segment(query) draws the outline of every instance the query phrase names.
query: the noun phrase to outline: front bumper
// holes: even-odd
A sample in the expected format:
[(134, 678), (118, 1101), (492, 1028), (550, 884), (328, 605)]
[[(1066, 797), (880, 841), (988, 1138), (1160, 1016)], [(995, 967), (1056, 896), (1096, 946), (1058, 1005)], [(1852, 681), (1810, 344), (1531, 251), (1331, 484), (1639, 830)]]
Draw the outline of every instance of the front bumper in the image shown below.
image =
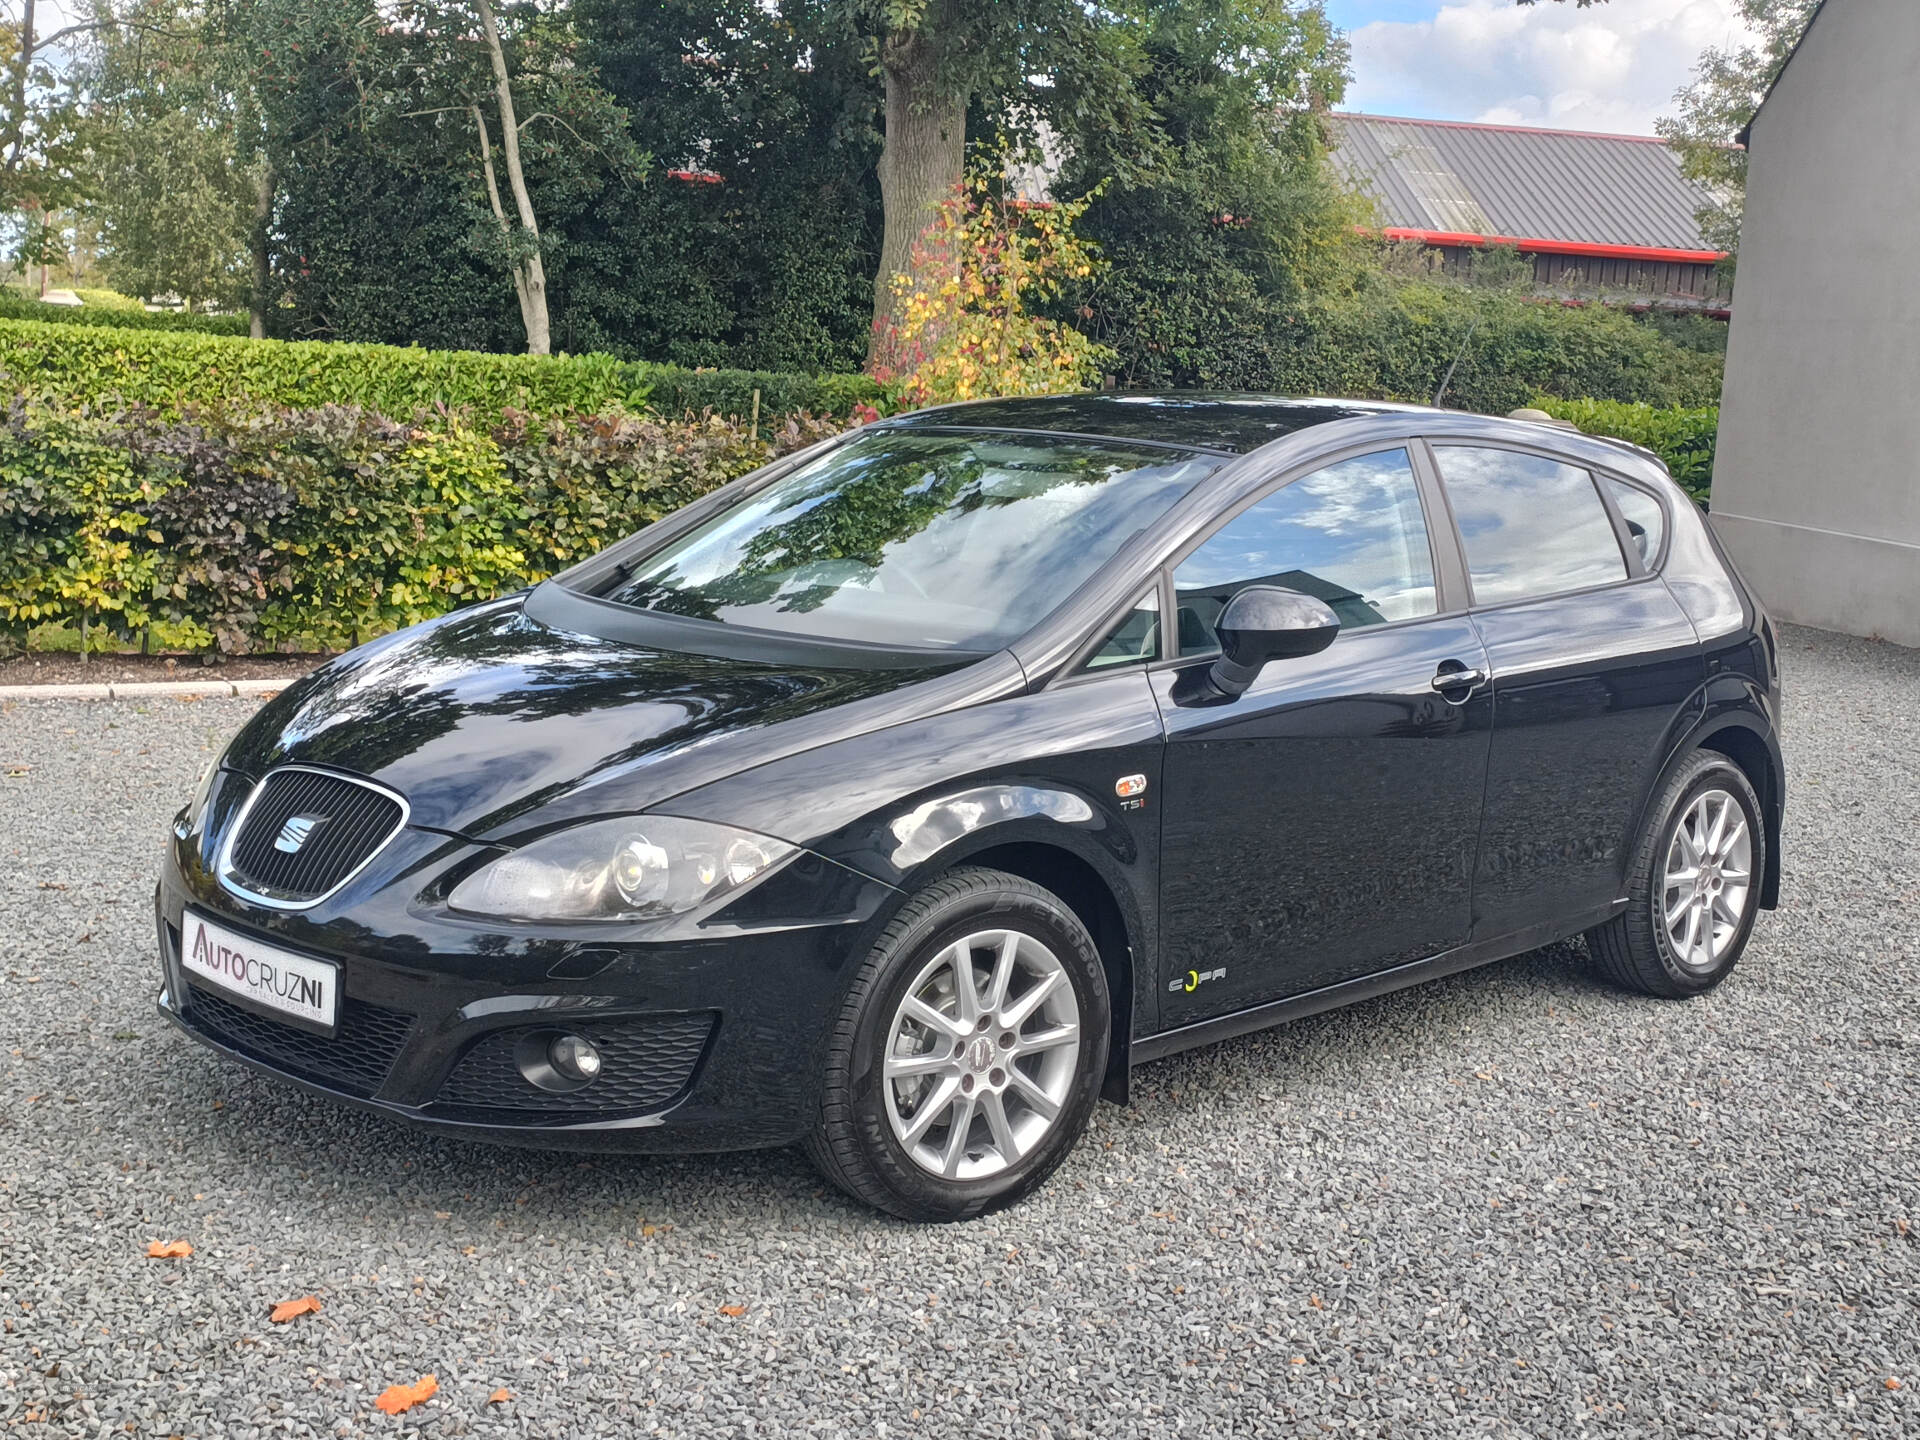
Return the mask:
[[(427, 879), (457, 869), (482, 847), (438, 833), (406, 830), (384, 852), (377, 870), (312, 911), (286, 912), (254, 907), (219, 885), (204, 860), (212, 841), (175, 834), (156, 894), (161, 1014), (209, 1048), (318, 1094), (446, 1134), (515, 1144), (579, 1150), (727, 1150), (791, 1144), (805, 1134), (817, 1107), (824, 1039), (851, 966), (864, 953), (891, 890), (811, 856), (805, 863), (823, 873), (790, 877), (779, 889), (824, 913), (781, 921), (685, 928), (656, 940), (562, 926), (548, 932), (485, 928), (418, 901)], [(314, 1035), (186, 974), (179, 962), (183, 915), (188, 905), (220, 924), (340, 966), (341, 1012), (333, 1037)], [(604, 1070), (590, 1086), (557, 1096), (522, 1077), (514, 1057), (522, 1036), (583, 1033), (602, 1051)]]

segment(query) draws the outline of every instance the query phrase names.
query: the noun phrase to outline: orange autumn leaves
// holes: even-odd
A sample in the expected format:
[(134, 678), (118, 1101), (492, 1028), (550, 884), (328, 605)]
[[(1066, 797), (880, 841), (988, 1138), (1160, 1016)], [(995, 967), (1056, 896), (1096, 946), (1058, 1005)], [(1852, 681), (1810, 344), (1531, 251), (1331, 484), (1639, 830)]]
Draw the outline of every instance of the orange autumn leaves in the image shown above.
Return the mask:
[(1094, 197), (1039, 206), (1021, 201), (992, 170), (967, 177), (947, 199), (914, 247), (910, 268), (891, 279), (899, 316), (875, 337), (873, 375), (913, 406), (993, 396), (1052, 393), (1093, 384), (1111, 353), (1073, 327), (1033, 313), (1035, 303), (1052, 300), (1092, 275), (1100, 259), (1073, 229)]
[(375, 1402), (376, 1408), (390, 1415), (399, 1414), (425, 1401), (438, 1393), (437, 1376), (428, 1373), (412, 1385), (393, 1385), (384, 1390)]
[[(437, 1375), (429, 1373), (411, 1384), (397, 1384), (386, 1387), (374, 1402), (377, 1409), (390, 1415), (398, 1415), (434, 1397), (439, 1391)], [(321, 1313), (324, 1306), (317, 1296), (310, 1294), (276, 1303), (271, 1307), (268, 1318), (271, 1324), (284, 1325), (306, 1315)], [(154, 1259), (186, 1259), (194, 1254), (193, 1244), (183, 1239), (167, 1241), (154, 1240), (148, 1243), (145, 1254)], [(490, 1392), (486, 1404), (503, 1406), (514, 1399), (512, 1392), (503, 1387)], [(723, 1307), (723, 1313), (736, 1314), (744, 1312), (745, 1306)]]
[[(436, 1374), (427, 1374), (411, 1385), (393, 1385), (386, 1388), (375, 1401), (376, 1408), (388, 1414), (399, 1414), (433, 1397), (439, 1388)], [(318, 1313), (324, 1308), (317, 1296), (309, 1295), (276, 1303), (272, 1306), (268, 1316), (270, 1323), (278, 1325), (290, 1323), (301, 1316)], [(195, 1253), (191, 1243), (183, 1239), (167, 1241), (149, 1241), (145, 1253), (150, 1259), (186, 1259)], [(511, 1392), (499, 1388), (489, 1396), (488, 1404), (501, 1404), (511, 1400)]]

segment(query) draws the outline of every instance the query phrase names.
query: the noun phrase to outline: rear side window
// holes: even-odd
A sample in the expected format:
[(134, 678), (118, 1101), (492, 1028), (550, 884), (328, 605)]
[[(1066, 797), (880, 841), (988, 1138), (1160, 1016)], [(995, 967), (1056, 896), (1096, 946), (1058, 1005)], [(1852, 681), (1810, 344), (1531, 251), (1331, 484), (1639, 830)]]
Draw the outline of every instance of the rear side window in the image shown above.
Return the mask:
[(1497, 449), (1442, 445), (1434, 448), (1463, 542), (1475, 603), (1492, 604), (1560, 593), (1623, 580), (1629, 572), (1611, 521), (1589, 471), (1542, 457)]
[(1603, 483), (1607, 488), (1627, 527), (1628, 532), (1643, 564), (1650, 568), (1660, 552), (1664, 537), (1665, 515), (1659, 502), (1646, 492), (1628, 483), (1604, 476)]
[(1435, 614), (1437, 608), (1431, 549), (1417, 484), (1406, 450), (1393, 450), (1341, 462), (1285, 485), (1230, 520), (1175, 568), (1179, 649), (1183, 656), (1218, 648), (1214, 623), (1232, 595), (1247, 585), (1266, 584), (1295, 590), (1324, 600), (1350, 629)]

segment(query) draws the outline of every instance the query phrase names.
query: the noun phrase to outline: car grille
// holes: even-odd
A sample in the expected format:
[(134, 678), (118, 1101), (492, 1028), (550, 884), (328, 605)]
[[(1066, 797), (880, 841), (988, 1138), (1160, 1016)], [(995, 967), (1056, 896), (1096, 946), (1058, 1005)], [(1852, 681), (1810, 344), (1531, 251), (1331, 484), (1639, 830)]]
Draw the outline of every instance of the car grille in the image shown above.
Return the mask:
[[(498, 1119), (509, 1124), (540, 1116), (577, 1119), (650, 1112), (662, 1108), (688, 1087), (716, 1023), (712, 1013), (641, 1018), (568, 1028), (593, 1042), (603, 1061), (601, 1075), (579, 1090), (556, 1094), (534, 1086), (523, 1077), (515, 1060), (516, 1045), (530, 1030), (523, 1027), (488, 1034), (465, 1054), (442, 1086), (436, 1104), (469, 1112), (474, 1120)], [(556, 1033), (547, 1025), (540, 1033)]]
[(332, 773), (297, 767), (286, 767), (270, 772), (255, 791), (229, 845), (221, 878), (250, 895), (284, 903), (313, 903), (340, 886), (397, 833), (406, 818), (405, 807), (396, 797), (367, 783)]
[(343, 996), (333, 1039), (276, 1022), (244, 1009), (196, 985), (189, 985), (187, 1015), (193, 1024), (240, 1053), (313, 1082), (363, 1098), (373, 1096), (381, 1087), (406, 1041), (412, 1022), (411, 1016)]

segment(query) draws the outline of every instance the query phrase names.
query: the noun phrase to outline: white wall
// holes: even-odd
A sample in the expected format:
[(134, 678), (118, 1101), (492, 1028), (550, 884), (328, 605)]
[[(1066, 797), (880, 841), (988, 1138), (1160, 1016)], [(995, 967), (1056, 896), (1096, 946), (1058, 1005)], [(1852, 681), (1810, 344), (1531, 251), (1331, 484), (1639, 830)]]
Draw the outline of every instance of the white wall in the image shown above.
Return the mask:
[(1771, 610), (1781, 619), (1920, 646), (1920, 0), (1829, 0), (1752, 127), (1750, 168), (1713, 488), (1714, 528)]

